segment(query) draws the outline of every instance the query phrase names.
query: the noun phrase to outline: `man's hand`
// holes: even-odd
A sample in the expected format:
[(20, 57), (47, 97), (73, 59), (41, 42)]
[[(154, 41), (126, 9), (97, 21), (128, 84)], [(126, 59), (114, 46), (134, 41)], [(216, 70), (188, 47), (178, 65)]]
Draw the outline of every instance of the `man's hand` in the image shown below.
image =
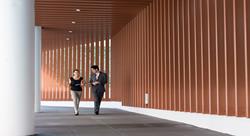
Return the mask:
[(94, 86), (100, 83), (99, 81), (96, 81), (92, 83)]

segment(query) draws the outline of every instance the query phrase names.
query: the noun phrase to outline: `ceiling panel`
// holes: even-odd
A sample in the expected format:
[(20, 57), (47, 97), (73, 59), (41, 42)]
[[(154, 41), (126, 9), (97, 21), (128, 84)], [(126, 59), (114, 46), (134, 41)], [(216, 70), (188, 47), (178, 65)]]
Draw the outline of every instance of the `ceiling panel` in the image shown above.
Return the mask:
[[(76, 32), (87, 32), (96, 33), (107, 32), (112, 35), (119, 31), (122, 27), (135, 17), (137, 13), (147, 6), (153, 0), (36, 0), (35, 3), (36, 25), (42, 26), (44, 29), (62, 31), (66, 32), (70, 30)], [(75, 24), (71, 23), (75, 20)], [(78, 9), (81, 11), (76, 11)]]

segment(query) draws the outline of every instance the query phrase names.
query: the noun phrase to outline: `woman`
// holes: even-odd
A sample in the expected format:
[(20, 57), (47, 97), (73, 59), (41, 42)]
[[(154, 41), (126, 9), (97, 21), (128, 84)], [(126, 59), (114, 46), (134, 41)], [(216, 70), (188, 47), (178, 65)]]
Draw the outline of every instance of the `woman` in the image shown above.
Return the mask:
[(84, 78), (80, 77), (80, 73), (78, 69), (75, 69), (73, 72), (73, 77), (70, 77), (69, 82), (70, 87), (71, 91), (71, 95), (74, 103), (74, 108), (75, 116), (79, 115), (79, 106), (82, 92), (82, 88), (84, 85), (83, 79)]

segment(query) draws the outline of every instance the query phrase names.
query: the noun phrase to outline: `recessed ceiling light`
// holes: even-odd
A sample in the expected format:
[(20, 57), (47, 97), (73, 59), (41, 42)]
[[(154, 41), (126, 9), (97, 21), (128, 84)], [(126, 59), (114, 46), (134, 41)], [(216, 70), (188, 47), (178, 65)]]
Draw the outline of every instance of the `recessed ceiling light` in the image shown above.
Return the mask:
[(71, 40), (69, 39), (71, 38), (66, 38), (67, 41)]
[(67, 32), (72, 33), (71, 29), (70, 31)]
[(76, 22), (74, 21), (72, 21), (72, 24), (76, 24)]
[(80, 9), (76, 9), (77, 12), (80, 12)]

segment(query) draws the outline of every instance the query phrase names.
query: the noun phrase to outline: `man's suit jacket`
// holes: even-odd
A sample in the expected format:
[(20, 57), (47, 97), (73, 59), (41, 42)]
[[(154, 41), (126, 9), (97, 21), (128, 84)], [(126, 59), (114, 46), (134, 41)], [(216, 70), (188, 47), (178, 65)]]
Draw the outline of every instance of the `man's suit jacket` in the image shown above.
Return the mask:
[[(98, 79), (96, 79), (96, 74), (92, 74), (91, 78), (90, 79), (90, 84), (91, 82), (92, 87), (92, 91), (105, 91), (105, 83), (106, 85), (105, 78), (105, 73), (101, 72), (100, 73)], [(99, 81), (99, 84), (95, 85), (92, 84), (92, 83), (96, 81)]]

